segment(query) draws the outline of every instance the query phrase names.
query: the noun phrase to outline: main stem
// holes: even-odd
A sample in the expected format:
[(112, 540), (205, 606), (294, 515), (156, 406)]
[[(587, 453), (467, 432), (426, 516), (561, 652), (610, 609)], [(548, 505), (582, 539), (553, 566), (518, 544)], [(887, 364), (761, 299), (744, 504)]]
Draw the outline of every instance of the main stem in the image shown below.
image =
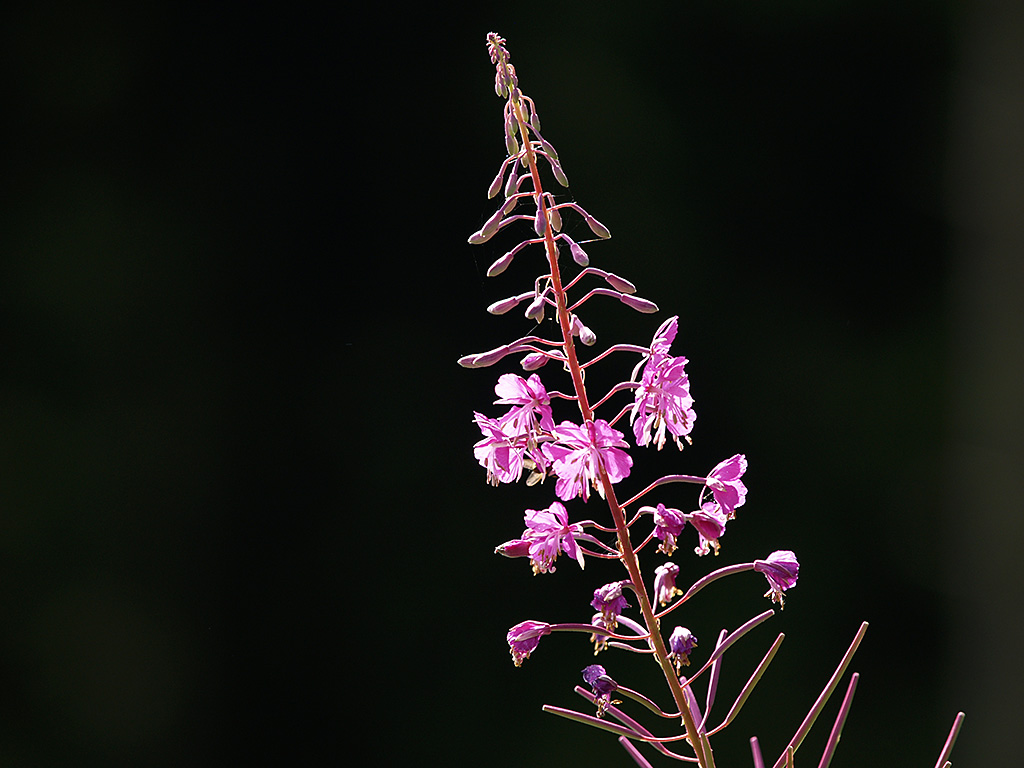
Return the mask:
[[(656, 617), (640, 571), (637, 556), (632, 545), (623, 509), (617, 500), (612, 483), (602, 463), (597, 461), (600, 482), (616, 528), (621, 560), (626, 568), (638, 599), (649, 637), (648, 642), (665, 677), (682, 717), (688, 738), (701, 768), (714, 768), (714, 761), (709, 749), (706, 753), (694, 718), (660, 632), (660, 624)], [(569, 311), (558, 265), (558, 251), (554, 238), (537, 163), (536, 154), (530, 141), (527, 124), (520, 100), (513, 95), (510, 99), (524, 144), (537, 202), (544, 216), (545, 225), (544, 240), (559, 323), (563, 339), (566, 365), (571, 376), (584, 422), (593, 422), (593, 412), (588, 400), (581, 368), (575, 351)]]

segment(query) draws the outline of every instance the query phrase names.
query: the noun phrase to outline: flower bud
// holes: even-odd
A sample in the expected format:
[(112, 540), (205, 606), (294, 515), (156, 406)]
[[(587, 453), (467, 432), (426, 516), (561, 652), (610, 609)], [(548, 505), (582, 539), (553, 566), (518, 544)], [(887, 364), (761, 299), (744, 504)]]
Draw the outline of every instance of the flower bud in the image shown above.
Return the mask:
[(568, 188), (569, 184), (567, 177), (560, 165), (556, 160), (548, 158), (553, 174), (560, 185), (564, 187)]
[(570, 248), (570, 252), (575, 262), (581, 266), (585, 267), (589, 265), (589, 257), (581, 247), (567, 235), (561, 235), (569, 244)]
[(654, 313), (658, 311), (658, 307), (655, 303), (648, 300), (637, 297), (624, 294), (619, 294), (619, 300), (631, 308), (642, 313)]
[(611, 237), (610, 230), (598, 221), (592, 215), (587, 214), (585, 220), (588, 225), (595, 235), (603, 239), (607, 239)]
[(504, 176), (507, 166), (502, 164), (502, 167), (498, 174), (492, 182), (487, 193), (488, 199), (494, 198), (501, 189), (504, 180)]
[(562, 227), (562, 221), (558, 209), (553, 206), (549, 208), (549, 214), (552, 230), (555, 232), (559, 232)]
[(521, 367), (527, 371), (533, 371), (537, 370), (547, 363), (549, 358), (545, 355), (540, 353), (530, 353), (521, 360)]
[(543, 322), (544, 316), (544, 307), (545, 303), (544, 294), (536, 296), (536, 297), (526, 310), (525, 315), (528, 319), (531, 319), (538, 323)]
[(518, 305), (524, 298), (524, 296), (514, 296), (493, 303), (487, 308), (487, 312), (494, 315), (501, 315), (506, 313)]
[(509, 176), (504, 189), (504, 196), (508, 198), (515, 194), (518, 190), (519, 184), (522, 177), (518, 176), (514, 170)]
[(626, 294), (634, 294), (636, 290), (636, 286), (629, 281), (612, 273), (605, 273), (605, 280), (616, 290)]
[(529, 556), (530, 543), (528, 540), (516, 539), (504, 543), (495, 548), (495, 553), (510, 558), (526, 557)]
[(488, 269), (486, 273), (487, 277), (494, 277), (501, 274), (511, 263), (514, 257), (514, 253), (511, 251), (506, 253), (494, 262)]

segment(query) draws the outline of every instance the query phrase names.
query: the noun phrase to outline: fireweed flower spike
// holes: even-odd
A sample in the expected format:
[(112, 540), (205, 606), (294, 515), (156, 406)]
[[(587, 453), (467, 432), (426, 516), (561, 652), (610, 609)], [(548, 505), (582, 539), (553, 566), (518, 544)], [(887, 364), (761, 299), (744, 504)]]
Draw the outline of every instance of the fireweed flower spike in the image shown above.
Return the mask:
[[(693, 686), (704, 685), (710, 713), (726, 652), (775, 613), (767, 609), (729, 634), (723, 631), (704, 666), (689, 679), (680, 675), (698, 641), (686, 627), (675, 627), (667, 637), (659, 619), (690, 602), (690, 598), (714, 581), (755, 570), (767, 577), (770, 599), (782, 606), (785, 592), (797, 583), (799, 565), (791, 550), (778, 550), (763, 560), (725, 566), (699, 576), (686, 590), (675, 587), (678, 576), (706, 562), (697, 556), (720, 552), (720, 539), (746, 497), (746, 457), (740, 453), (718, 464), (707, 476), (673, 473), (652, 481), (644, 478), (623, 504), (616, 488), (633, 480), (635, 459), (649, 446), (661, 450), (670, 439), (681, 449), (690, 442), (696, 416), (685, 357), (673, 353), (680, 326), (676, 315), (662, 322), (648, 344), (616, 344), (602, 350), (586, 312), (592, 300), (617, 299), (620, 306), (646, 314), (659, 311), (654, 301), (636, 296), (637, 287), (626, 278), (590, 264), (595, 257), (581, 245), (607, 241), (611, 231), (577, 202), (549, 191), (569, 182), (549, 135), (542, 136), (536, 103), (524, 93), (503, 37), (490, 32), (486, 47), (495, 70), (494, 91), (504, 101), (502, 139), (506, 154), (485, 193), (495, 203), (468, 242), (490, 250), (494, 241), (518, 233), (519, 241), (502, 254), (490, 253), (489, 277), (503, 276), (514, 259), (537, 264), (532, 281), (511, 287), (511, 296), (488, 306), (490, 314), (523, 311), (527, 335), (458, 359), (463, 368), (480, 370), (517, 360), (527, 377), (504, 371), (497, 377), (495, 405), (506, 409), (500, 414), (473, 414), (482, 437), (472, 448), (489, 484), (516, 483), (528, 469), (526, 492), (538, 497), (524, 515), (522, 533), (494, 549), (508, 558), (529, 558), (534, 574), (553, 573), (559, 554), (584, 564), (583, 541), (588, 556), (622, 564), (621, 578), (594, 586), (589, 624), (524, 621), (508, 630), (507, 639), (514, 664), (519, 667), (537, 647), (542, 637), (555, 632), (588, 633), (595, 651), (651, 657), (660, 668), (677, 712), (664, 711), (647, 696), (617, 684), (600, 664), (587, 666), (582, 674), (592, 693), (576, 688), (597, 705), (597, 716), (548, 706), (545, 710), (618, 735), (638, 764), (648, 766), (638, 747), (705, 768), (715, 767), (710, 740), (729, 725), (778, 650), (782, 635), (775, 640), (719, 727), (707, 729)], [(697, 530), (697, 545), (684, 563), (662, 563), (646, 581), (636, 553), (656, 537), (662, 554), (672, 556), (688, 523)], [(616, 362), (624, 355), (640, 355), (629, 375), (596, 398), (587, 389), (583, 371)], [(866, 629), (863, 624), (833, 677), (775, 766), (789, 762), (849, 663)], [(568, 522), (594, 490), (603, 499), (608, 518), (599, 511), (580, 524)], [(675, 495), (679, 482), (700, 485), (695, 511), (683, 512)], [(616, 689), (656, 722), (644, 725), (610, 699)], [(678, 716), (683, 728), (663, 737), (654, 731)], [(664, 500), (634, 509), (634, 505), (657, 487)], [(948, 758), (961, 718), (940, 754), (940, 765)], [(835, 728), (820, 765), (826, 765), (839, 735)], [(632, 443), (615, 425), (628, 415)], [(555, 329), (548, 339), (533, 335), (538, 324)], [(595, 239), (581, 240), (578, 233), (588, 229)], [(629, 391), (632, 401), (610, 403)], [(543, 376), (535, 372), (551, 361)], [(538, 482), (553, 474), (555, 483)]]

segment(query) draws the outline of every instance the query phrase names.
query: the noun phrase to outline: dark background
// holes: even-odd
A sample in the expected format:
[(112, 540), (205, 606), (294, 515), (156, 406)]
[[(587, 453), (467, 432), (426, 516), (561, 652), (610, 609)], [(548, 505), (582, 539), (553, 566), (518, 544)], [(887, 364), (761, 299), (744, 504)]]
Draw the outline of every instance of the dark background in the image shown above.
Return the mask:
[[(493, 546), (522, 532), (522, 508), (547, 506), (551, 488), (489, 488), (472, 456), (473, 409), (491, 413), (496, 370), (463, 371), (453, 361), (529, 330), (521, 315), (492, 319), (484, 307), (529, 285), (530, 264), (492, 281), (482, 275), (500, 247), (465, 242), (493, 210), (484, 193), (505, 153), (484, 34), (501, 32), (573, 185), (568, 192), (615, 233), (589, 250), (594, 264), (629, 277), (663, 312), (652, 319), (606, 303), (587, 316), (601, 343), (645, 342), (665, 316), (681, 315), (676, 353), (686, 355), (698, 416), (692, 450), (637, 455), (631, 490), (667, 471), (702, 473), (735, 452), (747, 454), (749, 496), (714, 566), (794, 548), (803, 568), (785, 610), (729, 654), (718, 717), (778, 631), (788, 639), (738, 721), (715, 743), (719, 766), (750, 765), (747, 738), (755, 733), (774, 760), (864, 619), (872, 624), (852, 668), (863, 675), (835, 765), (932, 765), (958, 708), (968, 712), (957, 765), (1015, 765), (1021, 708), (1022, 376), (1021, 164), (1022, 18), (1014, 2), (579, 3), (284, 10), (155, 4), (37, 4), (2, 19), (5, 126), (0, 260), (0, 760), (6, 766), (344, 764), (366, 749), (380, 765), (630, 765), (612, 737), (540, 713), (541, 703), (581, 707), (571, 689), (592, 657), (585, 636), (551, 636), (520, 670), (511, 666), (503, 633), (520, 620), (585, 621), (592, 589), (618, 576), (601, 562), (533, 579), (526, 564), (494, 557)], [(685, 620), (707, 650), (717, 633), (766, 608), (762, 579), (740, 577), (709, 588)], [(613, 676), (666, 701), (655, 668), (639, 658), (602, 655)], [(821, 722), (806, 744), (813, 761), (830, 727)], [(691, 579), (712, 566), (677, 553)]]

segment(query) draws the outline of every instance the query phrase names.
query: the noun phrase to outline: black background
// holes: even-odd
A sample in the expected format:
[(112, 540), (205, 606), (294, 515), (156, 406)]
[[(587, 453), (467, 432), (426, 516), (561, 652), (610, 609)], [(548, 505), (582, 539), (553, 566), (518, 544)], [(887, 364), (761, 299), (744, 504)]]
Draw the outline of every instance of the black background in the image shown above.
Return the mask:
[[(931, 765), (958, 708), (968, 709), (961, 765), (995, 765), (1012, 753), (1011, 733), (979, 723), (1021, 714), (1006, 700), (1020, 667), (981, 680), (966, 578), (986, 557), (979, 541), (1020, 541), (1016, 527), (980, 526), (955, 498), (965, 346), (993, 340), (961, 334), (963, 264), (973, 257), (956, 246), (956, 90), (973, 15), (954, 3), (642, 3), (297, 9), (61, 4), (5, 13), (3, 55), (6, 123), (0, 300), (0, 761), (5, 765), (343, 764), (368, 748), (376, 765), (629, 765), (613, 737), (541, 714), (539, 705), (582, 706), (571, 690), (591, 657), (585, 635), (548, 637), (521, 670), (512, 668), (503, 633), (519, 620), (586, 621), (591, 590), (617, 576), (600, 562), (533, 579), (526, 564), (493, 556), (493, 546), (520, 533), (522, 508), (547, 506), (551, 488), (488, 488), (472, 454), (474, 409), (491, 413), (496, 370), (463, 371), (453, 361), (530, 330), (519, 314), (493, 319), (483, 308), (527, 287), (535, 266), (484, 278), (501, 245), (467, 246), (466, 239), (494, 210), (484, 193), (505, 153), (484, 34), (501, 32), (573, 185), (567, 193), (611, 228), (614, 239), (589, 248), (593, 263), (630, 278), (663, 312), (653, 318), (603, 303), (589, 320), (601, 343), (646, 342), (665, 316), (681, 316), (675, 352), (686, 355), (698, 416), (692, 450), (637, 455), (631, 489), (668, 471), (701, 474), (734, 452), (747, 454), (749, 496), (714, 566), (795, 549), (803, 570), (785, 610), (738, 647), (723, 677), (723, 699), (736, 690), (778, 631), (788, 640), (739, 719), (715, 745), (719, 766), (749, 765), (748, 736), (777, 756), (864, 619), (872, 624), (852, 668), (863, 675), (835, 765)], [(685, 620), (707, 650), (717, 633), (766, 608), (763, 579), (740, 577), (709, 588)], [(600, 659), (618, 679), (665, 701), (653, 664), (607, 654)], [(1020, 637), (1013, 591), (1000, 605), (1003, 646)], [(1019, 437), (998, 449), (1020, 470)], [(711, 566), (677, 553), (691, 579)], [(819, 751), (830, 725), (821, 722), (806, 746)]]

